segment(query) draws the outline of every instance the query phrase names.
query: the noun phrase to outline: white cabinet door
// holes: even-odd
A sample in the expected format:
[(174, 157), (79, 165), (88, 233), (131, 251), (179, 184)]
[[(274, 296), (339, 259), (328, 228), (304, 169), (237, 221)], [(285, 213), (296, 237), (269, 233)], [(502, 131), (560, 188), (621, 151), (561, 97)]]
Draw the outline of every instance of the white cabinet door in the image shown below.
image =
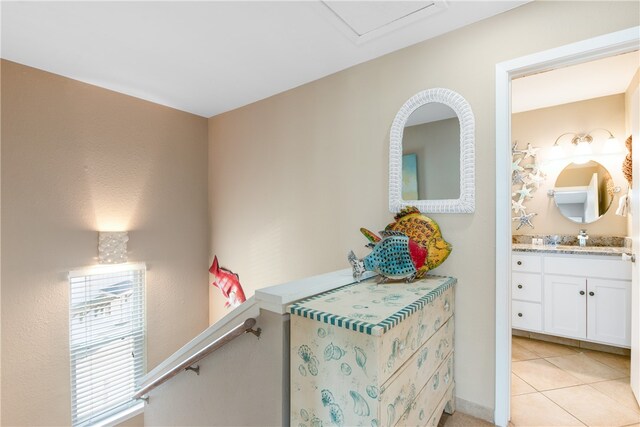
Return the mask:
[(567, 276), (545, 275), (544, 280), (544, 331), (550, 334), (555, 334), (578, 339), (586, 339), (586, 279), (577, 277)]
[(631, 282), (589, 278), (587, 282), (587, 311), (588, 315), (587, 322), (587, 335), (590, 340), (616, 345), (630, 346), (630, 338)]

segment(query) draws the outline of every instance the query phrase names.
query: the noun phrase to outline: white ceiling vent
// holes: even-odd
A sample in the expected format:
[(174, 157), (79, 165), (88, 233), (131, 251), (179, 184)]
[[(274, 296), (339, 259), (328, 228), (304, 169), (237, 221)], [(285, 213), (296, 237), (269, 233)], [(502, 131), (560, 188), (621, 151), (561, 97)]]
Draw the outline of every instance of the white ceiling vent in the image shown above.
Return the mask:
[(332, 19), (340, 30), (357, 44), (363, 43), (408, 25), (444, 10), (448, 7), (445, 0), (427, 1), (420, 1), (322, 1)]

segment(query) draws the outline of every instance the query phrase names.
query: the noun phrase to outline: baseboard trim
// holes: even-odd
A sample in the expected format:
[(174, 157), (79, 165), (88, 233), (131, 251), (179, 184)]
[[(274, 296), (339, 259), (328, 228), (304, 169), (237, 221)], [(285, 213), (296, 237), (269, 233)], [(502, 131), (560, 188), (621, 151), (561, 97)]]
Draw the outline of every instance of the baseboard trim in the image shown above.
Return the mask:
[(456, 410), (468, 415), (484, 420), (493, 424), (494, 420), (494, 410), (478, 404), (473, 402), (468, 401), (459, 397), (456, 397)]
[(630, 355), (630, 348), (619, 347), (603, 344), (556, 336), (539, 333), (520, 330), (516, 329), (512, 329), (512, 335), (520, 337), (533, 339), (580, 348), (580, 349), (593, 350), (626, 356)]

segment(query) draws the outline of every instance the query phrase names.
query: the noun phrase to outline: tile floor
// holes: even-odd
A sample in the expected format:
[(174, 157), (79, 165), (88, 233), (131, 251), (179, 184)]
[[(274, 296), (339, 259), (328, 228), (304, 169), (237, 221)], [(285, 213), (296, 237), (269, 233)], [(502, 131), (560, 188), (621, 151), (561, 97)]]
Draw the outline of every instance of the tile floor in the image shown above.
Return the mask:
[(621, 426), (640, 427), (640, 410), (630, 389), (629, 382), (630, 358), (628, 357), (514, 336), (512, 340), (511, 426), (604, 426), (608, 427)]

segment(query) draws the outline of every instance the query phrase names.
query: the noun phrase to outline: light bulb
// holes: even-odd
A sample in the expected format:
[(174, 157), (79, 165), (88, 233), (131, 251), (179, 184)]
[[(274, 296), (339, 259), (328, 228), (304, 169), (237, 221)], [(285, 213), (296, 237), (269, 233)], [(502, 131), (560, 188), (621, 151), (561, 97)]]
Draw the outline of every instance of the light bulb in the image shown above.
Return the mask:
[(622, 146), (618, 140), (613, 136), (612, 136), (606, 140), (604, 144), (603, 151), (604, 154), (618, 154), (623, 152), (622, 147)]
[(575, 149), (574, 156), (575, 156), (573, 162), (577, 164), (582, 164), (586, 163), (593, 154), (592, 149), (589, 143), (583, 140), (577, 144)]

